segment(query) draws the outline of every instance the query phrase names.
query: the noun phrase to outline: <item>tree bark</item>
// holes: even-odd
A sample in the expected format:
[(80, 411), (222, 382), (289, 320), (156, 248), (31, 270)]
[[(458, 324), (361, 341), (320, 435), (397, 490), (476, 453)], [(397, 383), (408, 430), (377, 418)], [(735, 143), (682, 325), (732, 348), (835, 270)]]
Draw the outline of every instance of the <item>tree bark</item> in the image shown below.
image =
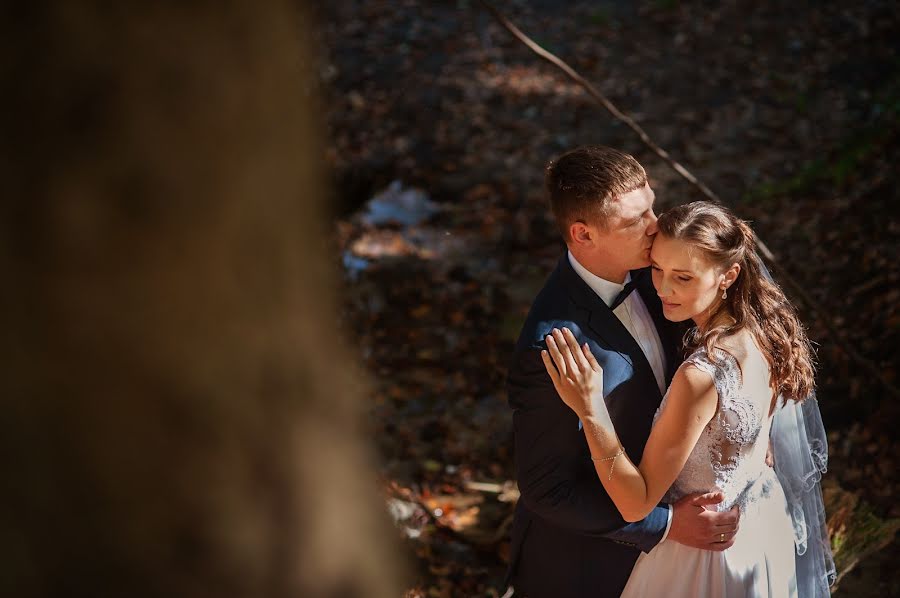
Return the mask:
[(377, 493), (360, 414), (365, 382), (337, 333), (333, 260), (328, 254), (318, 115), (308, 27), (293, 5), (244, 1), (220, 3), (21, 2), (3, 10), (0, 169), (4, 190), (0, 213), (0, 310), (3, 431), (0, 436), (4, 483), (0, 508), (0, 596), (246, 597), (250, 596), (398, 596), (390, 531)]

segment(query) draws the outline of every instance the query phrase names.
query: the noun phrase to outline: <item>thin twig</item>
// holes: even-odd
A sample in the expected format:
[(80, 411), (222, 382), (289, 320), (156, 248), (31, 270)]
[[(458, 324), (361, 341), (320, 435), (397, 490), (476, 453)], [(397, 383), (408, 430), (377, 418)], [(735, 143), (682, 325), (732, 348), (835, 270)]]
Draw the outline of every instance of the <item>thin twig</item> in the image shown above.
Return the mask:
[(571, 79), (582, 86), (591, 96), (615, 117), (624, 123), (635, 132), (648, 147), (684, 178), (694, 185), (707, 197), (717, 203), (722, 203), (719, 197), (652, 140), (649, 136), (633, 119), (622, 112), (590, 83), (565, 62), (540, 46), (520, 30), (495, 8), (484, 0), (480, 0), (481, 4), (490, 12), (499, 23), (536, 54), (559, 68)]
[[(724, 204), (717, 194), (700, 181), (682, 165), (672, 158), (668, 152), (655, 143), (643, 129), (630, 117), (621, 111), (589, 82), (564, 61), (540, 46), (511, 22), (486, 0), (479, 0), (483, 7), (488, 10), (497, 21), (517, 39), (541, 58), (549, 62), (561, 70), (572, 80), (582, 86), (595, 101), (601, 105), (617, 119), (624, 123), (636, 133), (645, 145), (649, 148), (676, 172), (712, 201), (719, 204)], [(896, 398), (900, 398), (900, 390), (888, 382), (879, 368), (856, 351), (840, 331), (831, 323), (832, 319), (812, 298), (805, 290), (785, 269), (781, 267), (779, 277), (807, 307), (810, 313), (837, 342), (837, 346), (848, 356), (882, 384), (885, 389)], [(763, 259), (773, 268), (777, 268), (780, 262), (758, 234), (754, 233), (759, 251)]]

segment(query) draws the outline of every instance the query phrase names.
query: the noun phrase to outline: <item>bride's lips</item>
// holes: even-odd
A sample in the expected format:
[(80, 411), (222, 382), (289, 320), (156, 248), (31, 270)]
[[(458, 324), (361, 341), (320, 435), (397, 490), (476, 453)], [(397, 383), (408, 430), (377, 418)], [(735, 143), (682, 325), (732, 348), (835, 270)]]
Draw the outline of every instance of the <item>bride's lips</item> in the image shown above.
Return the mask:
[(662, 300), (662, 304), (664, 309), (667, 309), (665, 308), (671, 309), (679, 306), (680, 304), (671, 303), (664, 300)]

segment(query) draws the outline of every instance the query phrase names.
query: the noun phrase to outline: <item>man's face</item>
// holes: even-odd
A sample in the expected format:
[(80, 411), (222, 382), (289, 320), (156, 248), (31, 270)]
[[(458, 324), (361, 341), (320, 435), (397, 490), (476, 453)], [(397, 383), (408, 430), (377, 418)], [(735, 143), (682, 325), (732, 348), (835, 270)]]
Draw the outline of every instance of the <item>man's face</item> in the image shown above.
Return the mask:
[(657, 229), (656, 224), (657, 218), (653, 210), (655, 195), (648, 183), (642, 187), (620, 196), (612, 204), (612, 213), (608, 220), (606, 229), (597, 229), (593, 232), (596, 236), (595, 259), (604, 263), (614, 270), (624, 272), (648, 266), (650, 262), (650, 252)]

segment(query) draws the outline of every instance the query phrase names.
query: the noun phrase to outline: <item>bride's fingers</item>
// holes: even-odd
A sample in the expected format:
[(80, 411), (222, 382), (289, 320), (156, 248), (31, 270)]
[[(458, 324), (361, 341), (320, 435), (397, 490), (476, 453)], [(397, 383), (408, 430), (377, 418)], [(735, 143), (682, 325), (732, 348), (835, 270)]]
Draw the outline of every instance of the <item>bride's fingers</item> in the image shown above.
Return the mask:
[(554, 338), (551, 334), (546, 337), (547, 349), (560, 375), (565, 377), (567, 374), (567, 370), (566, 363)]
[(590, 366), (595, 372), (602, 373), (602, 368), (596, 359), (593, 355), (589, 347), (588, 343), (585, 343), (582, 348), (582, 351), (586, 359)]
[(547, 350), (541, 350), (541, 357), (547, 371), (554, 385), (554, 387), (558, 388), (559, 382), (559, 373), (550, 356)]
[(580, 370), (577, 364), (570, 348), (564, 336), (562, 331), (558, 329), (554, 329), (552, 334), (565, 361), (569, 376), (574, 378)]
[(564, 326), (563, 331), (563, 335), (571, 353), (574, 361), (582, 372), (586, 372), (591, 366), (585, 358), (581, 349), (580, 348), (574, 335), (570, 329)]

